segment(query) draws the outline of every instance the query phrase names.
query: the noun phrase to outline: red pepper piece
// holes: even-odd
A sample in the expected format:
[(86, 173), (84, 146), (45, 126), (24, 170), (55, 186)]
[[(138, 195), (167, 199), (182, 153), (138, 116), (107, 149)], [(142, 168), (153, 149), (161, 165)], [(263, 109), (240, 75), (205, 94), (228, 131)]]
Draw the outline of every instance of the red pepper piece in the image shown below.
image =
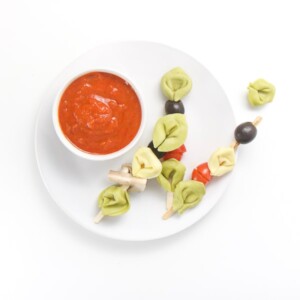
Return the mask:
[(211, 179), (212, 178), (210, 172), (209, 168), (207, 163), (202, 163), (204, 164), (201, 164), (194, 169), (192, 175), (192, 180), (200, 181), (206, 185)]
[(179, 148), (172, 151), (166, 153), (163, 157), (164, 160), (168, 160), (169, 159), (174, 158), (179, 161), (182, 159), (183, 153), (187, 152), (186, 151), (186, 148), (184, 144), (183, 145), (179, 147)]

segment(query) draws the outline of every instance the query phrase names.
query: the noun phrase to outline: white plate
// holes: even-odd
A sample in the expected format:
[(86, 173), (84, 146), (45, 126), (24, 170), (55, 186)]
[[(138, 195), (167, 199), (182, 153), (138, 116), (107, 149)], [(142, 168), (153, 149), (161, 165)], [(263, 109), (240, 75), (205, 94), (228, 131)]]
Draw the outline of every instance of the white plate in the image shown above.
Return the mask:
[[(159, 84), (161, 76), (173, 67), (180, 66), (189, 74), (193, 81), (193, 88), (189, 95), (184, 98), (184, 102), (189, 129), (189, 133), (186, 143), (187, 152), (183, 160), (187, 167), (186, 178), (190, 178), (193, 168), (207, 160), (211, 154), (217, 147), (227, 145), (231, 142), (235, 125), (232, 109), (223, 90), (210, 72), (194, 59), (181, 51), (160, 44), (147, 42), (120, 42), (102, 45), (81, 56), (63, 71), (41, 99), (42, 103), (36, 126), (35, 144), (37, 161), (42, 178), (46, 187), (53, 199), (64, 212), (75, 221), (87, 229), (99, 235), (115, 239), (137, 241), (157, 239), (169, 236), (187, 228), (203, 218), (213, 207), (218, 201), (228, 185), (231, 175), (227, 175), (222, 178), (213, 180), (207, 187), (207, 192), (201, 203), (195, 208), (188, 211), (181, 216), (174, 216), (167, 221), (163, 221), (161, 217), (166, 210), (165, 193), (154, 180), (149, 181), (145, 192), (137, 194), (131, 194), (131, 209), (125, 215), (118, 217), (107, 217), (97, 225), (92, 222), (97, 210), (97, 197), (101, 190), (110, 185), (106, 175), (110, 169), (118, 170), (122, 163), (131, 162), (134, 151), (140, 146), (147, 145), (151, 140), (153, 126), (158, 118), (164, 115), (164, 105), (166, 100), (161, 94)], [(145, 101), (145, 106), (148, 113), (144, 132), (136, 147), (126, 155), (108, 162), (100, 162), (88, 161), (77, 157), (64, 147), (54, 132), (51, 116), (51, 107), (57, 93), (65, 82), (82, 72), (96, 68), (114, 70), (130, 78), (139, 89)]]

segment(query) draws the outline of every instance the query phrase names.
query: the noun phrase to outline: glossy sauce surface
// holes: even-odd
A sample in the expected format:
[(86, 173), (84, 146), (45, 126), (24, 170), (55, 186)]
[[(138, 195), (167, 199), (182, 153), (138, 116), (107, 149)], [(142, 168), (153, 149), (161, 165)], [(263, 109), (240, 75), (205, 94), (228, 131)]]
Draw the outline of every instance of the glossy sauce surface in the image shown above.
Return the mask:
[(107, 154), (115, 152), (127, 146), (135, 137), (140, 127), (142, 114), (141, 110), (141, 106), (137, 95), (129, 83), (120, 77), (110, 73), (102, 72), (91, 72), (76, 79), (67, 87), (60, 100), (58, 113), (60, 126), (65, 136), (77, 147), (89, 153), (96, 154)]

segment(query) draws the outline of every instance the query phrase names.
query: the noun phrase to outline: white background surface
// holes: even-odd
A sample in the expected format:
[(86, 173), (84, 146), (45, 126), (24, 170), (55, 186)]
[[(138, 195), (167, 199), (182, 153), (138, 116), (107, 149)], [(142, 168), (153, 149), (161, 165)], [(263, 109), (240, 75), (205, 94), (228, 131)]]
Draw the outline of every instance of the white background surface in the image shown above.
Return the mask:
[[(1, 89), (0, 148), (0, 234), (1, 239), (0, 258), (0, 299), (48, 299), (230, 299), (300, 299), (300, 204), (298, 175), (299, 163), (299, 148), (296, 143), (299, 138), (299, 93), (300, 47), (298, 42), (300, 23), (297, 1), (169, 1), (94, 1), (0, 1), (0, 85)], [(220, 202), (206, 218), (189, 230), (167, 239), (145, 243), (127, 243), (98, 238), (73, 223), (52, 202), (41, 182), (35, 162), (33, 144), (34, 124), (40, 102), (40, 96), (59, 72), (74, 59), (85, 51), (100, 43), (121, 39), (138, 39), (162, 42), (178, 48), (194, 56), (212, 72), (224, 88), (232, 104), (238, 122), (253, 119), (258, 113), (264, 117), (256, 141), (239, 150), (239, 158), (230, 187)], [(273, 103), (260, 109), (251, 109), (244, 100), (248, 82), (262, 76), (277, 86), (276, 98)]]

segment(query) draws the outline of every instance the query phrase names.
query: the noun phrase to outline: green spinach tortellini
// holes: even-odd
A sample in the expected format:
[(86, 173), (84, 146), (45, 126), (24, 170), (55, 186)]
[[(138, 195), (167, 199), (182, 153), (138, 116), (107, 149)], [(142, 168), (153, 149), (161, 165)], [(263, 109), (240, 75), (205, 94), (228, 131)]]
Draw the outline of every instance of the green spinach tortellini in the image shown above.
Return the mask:
[(199, 203), (205, 194), (206, 191), (205, 186), (202, 182), (200, 182), (192, 180), (187, 180), (189, 181), (182, 181), (178, 183), (175, 189), (174, 195), (173, 206), (173, 210), (181, 214), (188, 208), (192, 208), (199, 204)]
[(157, 122), (154, 128), (153, 135), (153, 141), (154, 147), (158, 149), (158, 151), (163, 152), (168, 152), (176, 149), (180, 147), (185, 142), (188, 132), (188, 128), (185, 116), (182, 114), (177, 113), (175, 114), (171, 114), (161, 117)]
[(231, 171), (233, 168), (235, 164), (235, 153), (233, 148), (231, 147), (220, 147), (212, 154), (208, 161), (208, 165), (212, 176), (221, 176)]
[(155, 155), (150, 148), (146, 147), (141, 147), (135, 152), (134, 157), (132, 163), (132, 175), (136, 177), (147, 179), (154, 178), (158, 176), (161, 172), (162, 168), (162, 165), (160, 161)]
[(178, 67), (171, 70), (164, 75), (161, 80), (161, 89), (165, 97), (169, 100), (178, 101), (180, 100), (189, 93), (192, 87), (192, 82), (191, 78), (180, 68)]
[(162, 171), (160, 175), (157, 178), (158, 183), (167, 191), (169, 192), (174, 191), (177, 184), (183, 180), (186, 169), (186, 167), (180, 162), (175, 159), (168, 159), (162, 163)]
[(120, 186), (111, 186), (102, 191), (98, 198), (98, 206), (101, 210), (102, 214), (105, 216), (117, 216), (121, 215), (125, 213), (129, 210), (130, 206), (129, 197), (128, 192), (125, 190)]
[(274, 85), (267, 81), (263, 79), (259, 79), (249, 84), (248, 89), (248, 99), (251, 105), (255, 106), (259, 106), (267, 103), (272, 101), (275, 95), (275, 89)]

